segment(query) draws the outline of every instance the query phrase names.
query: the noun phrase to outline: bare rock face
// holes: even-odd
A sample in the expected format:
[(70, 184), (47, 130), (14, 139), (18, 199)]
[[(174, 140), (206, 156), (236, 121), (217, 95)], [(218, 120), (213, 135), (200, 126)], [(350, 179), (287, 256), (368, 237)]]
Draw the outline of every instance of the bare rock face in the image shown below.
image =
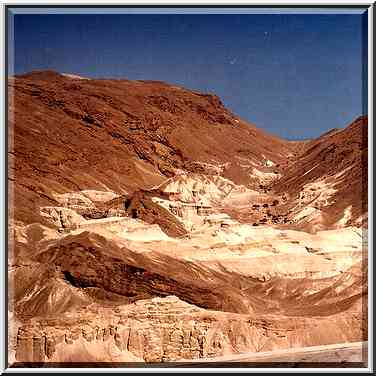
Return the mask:
[(139, 218), (150, 224), (158, 224), (167, 235), (177, 237), (181, 237), (187, 234), (187, 232), (181, 224), (175, 217), (162, 207), (154, 203), (149, 195), (146, 192), (138, 191), (125, 201), (126, 210), (129, 216), (133, 218)]
[(243, 353), (255, 354), (310, 346), (367, 341), (367, 336), (367, 183), (367, 117), (360, 117), (345, 129), (331, 131), (315, 140), (291, 142), (269, 135), (238, 118), (225, 108), (217, 96), (195, 92), (160, 82), (117, 80), (92, 80), (49, 71), (26, 74), (9, 80), (12, 142), (9, 146), (9, 190), (10, 194), (9, 267), (10, 360), (19, 363), (109, 362), (114, 363), (144, 362), (155, 363), (197, 359), (208, 360)]
[(327, 133), (315, 140), (307, 142), (302, 149), (296, 163), (288, 163), (283, 177), (273, 184), (273, 189), (277, 192), (287, 192), (296, 199), (295, 206), (301, 206), (300, 210), (310, 208), (301, 217), (307, 216), (315, 212), (311, 221), (321, 217), (320, 223), (324, 224), (323, 228), (351, 226), (367, 226), (368, 171), (367, 167), (368, 151), (368, 119), (365, 115), (357, 119), (344, 129)]
[[(69, 235), (51, 242), (42, 250), (33, 255), (29, 265), (17, 268), (11, 276), (11, 281), (16, 288), (15, 309), (20, 315), (42, 314), (43, 310), (49, 311), (69, 308), (68, 303), (72, 297), (72, 307), (83, 292), (98, 298), (102, 296), (110, 302), (119, 299), (129, 303), (140, 299), (159, 296), (178, 295), (187, 301), (202, 307), (235, 312), (248, 312), (252, 309), (249, 305), (248, 298), (243, 296), (238, 290), (233, 290), (233, 276), (164, 255), (154, 253), (151, 255), (134, 252), (111, 241), (102, 236), (84, 231), (78, 235)], [(66, 296), (58, 291), (58, 286), (68, 293), (71, 289), (73, 293)]]
[(83, 222), (85, 219), (75, 211), (71, 209), (62, 207), (41, 207), (41, 215), (46, 218), (46, 220), (54, 226), (60, 229), (73, 228), (77, 225)]
[[(14, 272), (15, 297), (13, 306), (22, 323), (18, 331), (16, 345), (16, 360), (20, 362), (109, 361), (124, 362), (135, 361), (158, 362), (215, 357), (242, 352), (256, 352), (328, 344), (365, 338), (366, 328), (359, 305), (366, 296), (365, 272), (361, 263), (340, 275), (324, 279), (308, 279), (272, 278), (266, 281), (261, 281), (223, 270), (204, 269), (199, 263), (186, 262), (153, 253), (144, 255), (122, 248), (100, 236), (85, 232), (77, 236), (68, 236), (51, 242), (47, 248), (33, 256), (34, 264), (18, 267)], [(167, 296), (172, 293), (181, 297)]]
[[(85, 361), (116, 361), (116, 351), (112, 354), (103, 351), (103, 343), (111, 343), (107, 348), (116, 347), (119, 352), (132, 354), (134, 358), (128, 356), (128, 361), (135, 360), (149, 362), (162, 362), (189, 359), (208, 358), (244, 352), (256, 352), (292, 347), (313, 346), (319, 343), (330, 344), (345, 338), (351, 341), (360, 329), (355, 318), (352, 320), (340, 315), (333, 318), (308, 319), (301, 321), (293, 317), (279, 321), (273, 316), (260, 320), (248, 315), (232, 315), (222, 312), (207, 311), (188, 304), (173, 296), (163, 298), (156, 298), (149, 300), (142, 300), (130, 306), (119, 306), (114, 310), (93, 307), (88, 310), (80, 312), (80, 320), (68, 316), (57, 319), (34, 320), (18, 330), (16, 359), (20, 362), (65, 362), (65, 352), (71, 353), (70, 347), (77, 348), (76, 360), (71, 354), (71, 361), (78, 361), (81, 355), (79, 351), (90, 346), (96, 349), (98, 353)], [(350, 333), (343, 330), (342, 325), (355, 325)], [(325, 327), (317, 337), (316, 329), (317, 325)]]
[(11, 146), (10, 160), (15, 199), (19, 203), (15, 209), (15, 219), (28, 223), (40, 222), (39, 207), (54, 204), (56, 193), (62, 194), (82, 190), (110, 190), (119, 194), (141, 188), (150, 188), (161, 183), (180, 169), (200, 170), (211, 174), (213, 169), (204, 163), (216, 166), (228, 163), (226, 173), (231, 174), (237, 183), (249, 181), (248, 173), (243, 171), (236, 156), (260, 160), (262, 154), (272, 161), (281, 161), (290, 150), (289, 143), (267, 134), (247, 123), (238, 119), (225, 108), (218, 97), (195, 92), (158, 82), (119, 80), (77, 80), (52, 72), (34, 72), (9, 80), (10, 111), (15, 115), (10, 118), (14, 141)]

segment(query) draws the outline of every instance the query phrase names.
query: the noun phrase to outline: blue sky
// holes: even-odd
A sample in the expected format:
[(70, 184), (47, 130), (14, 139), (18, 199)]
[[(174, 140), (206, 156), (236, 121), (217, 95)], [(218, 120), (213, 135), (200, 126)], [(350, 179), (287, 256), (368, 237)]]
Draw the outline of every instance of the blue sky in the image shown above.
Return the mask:
[(218, 94), (225, 105), (237, 115), (261, 128), (285, 138), (299, 139), (316, 137), (329, 129), (343, 127), (364, 112), (362, 97), (362, 66), (365, 61), (362, 34), (366, 26), (360, 14), (124, 14), (41, 14), (15, 14), (14, 19), (15, 61), (14, 70), (16, 74), (37, 70), (51, 69), (96, 78), (116, 78), (160, 80), (192, 89)]

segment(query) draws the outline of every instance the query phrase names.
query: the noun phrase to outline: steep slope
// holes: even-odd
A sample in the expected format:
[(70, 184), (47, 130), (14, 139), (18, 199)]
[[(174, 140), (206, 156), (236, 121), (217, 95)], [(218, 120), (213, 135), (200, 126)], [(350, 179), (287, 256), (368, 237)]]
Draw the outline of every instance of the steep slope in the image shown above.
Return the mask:
[(155, 81), (101, 80), (78, 79), (48, 71), (28, 74), (9, 79), (9, 125), (10, 199), (16, 202), (14, 218), (29, 223), (41, 220), (38, 214), (40, 206), (56, 204), (52, 194), (89, 189), (101, 189), (124, 193), (139, 188), (149, 188), (158, 184), (181, 169), (207, 173), (221, 173), (238, 183), (251, 183), (249, 173), (255, 165), (263, 166), (263, 160), (271, 160), (276, 165), (286, 157), (290, 149), (289, 143), (267, 134), (236, 117), (225, 108), (217, 96), (209, 94), (203, 94)]
[[(111, 239), (93, 232), (84, 231), (48, 241), (40, 241), (35, 248), (23, 257), (23, 264), (15, 268), (12, 279), (14, 293), (15, 309), (19, 317), (41, 316), (68, 311), (95, 301), (111, 305), (126, 304), (142, 299), (174, 295), (185, 301), (200, 307), (228, 312), (264, 314), (268, 313), (298, 316), (327, 316), (348, 309), (367, 291), (367, 263), (359, 261), (342, 273), (324, 277), (316, 277), (290, 278), (282, 271), (266, 280), (257, 276), (256, 272), (246, 275), (230, 270), (231, 263), (227, 264), (217, 256), (217, 263), (210, 264), (204, 261), (189, 261), (181, 257), (170, 256), (168, 252), (159, 252), (153, 249), (153, 244), (148, 244), (148, 251), (132, 250), (115, 239)], [(183, 253), (186, 246), (181, 243), (179, 252)], [(268, 260), (269, 265), (273, 257), (273, 252)], [(255, 263), (255, 251), (251, 251)], [(206, 253), (203, 248), (198, 255)], [(320, 252), (312, 248), (310, 252)], [(300, 259), (297, 252), (295, 260)], [(163, 249), (168, 244), (162, 244)], [(326, 254), (334, 257), (333, 253)], [(261, 242), (258, 248), (262, 248)]]
[(368, 170), (368, 117), (360, 117), (343, 130), (333, 130), (305, 144), (301, 153), (296, 160), (287, 167), (282, 177), (271, 186), (276, 193), (286, 193), (290, 195), (291, 199), (296, 205), (292, 210), (299, 220), (306, 216), (312, 219), (320, 217), (320, 228), (328, 228), (334, 226), (367, 226)]
[[(362, 321), (361, 307), (367, 295), (364, 265), (360, 262), (338, 276), (316, 279), (296, 279), (276, 277), (264, 282), (223, 269), (214, 270), (201, 263), (180, 260), (155, 252), (137, 253), (96, 234), (84, 232), (53, 241), (42, 249), (34, 251), (30, 258), (35, 264), (19, 267), (13, 272), (16, 286), (14, 312), (22, 323), (17, 332), (16, 359), (20, 361), (103, 361), (126, 360), (130, 354), (146, 361), (169, 361), (179, 359), (200, 358), (246, 351), (257, 351), (328, 344), (365, 339), (366, 323)], [(89, 347), (91, 354), (84, 354)]]
[(96, 80), (48, 71), (27, 74), (9, 79), (9, 217), (9, 306), (12, 328), (12, 358), (21, 361), (173, 361), (177, 359), (204, 358), (242, 351), (253, 352), (367, 340), (366, 300), (367, 296), (367, 216), (367, 118), (361, 117), (345, 129), (331, 131), (312, 141), (285, 141), (267, 134), (238, 118), (225, 108), (217, 96), (197, 92), (155, 81)]

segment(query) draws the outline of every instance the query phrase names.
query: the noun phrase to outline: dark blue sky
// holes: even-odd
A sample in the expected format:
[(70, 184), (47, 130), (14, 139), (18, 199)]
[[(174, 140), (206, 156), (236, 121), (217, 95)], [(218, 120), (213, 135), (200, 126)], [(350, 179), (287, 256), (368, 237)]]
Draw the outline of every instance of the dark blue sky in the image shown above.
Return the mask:
[(345, 126), (362, 113), (362, 27), (362, 16), (358, 14), (272, 14), (266, 15), (254, 14), (228, 15), (180, 14), (158, 15), (154, 14), (70, 15), (38, 15), (16, 14), (14, 18), (15, 58), (15, 74), (36, 70), (49, 69), (96, 78), (116, 78), (160, 80), (197, 90), (215, 93), (220, 96), (225, 105), (237, 115), (268, 131), (286, 138), (295, 139), (315, 137), (332, 128)]

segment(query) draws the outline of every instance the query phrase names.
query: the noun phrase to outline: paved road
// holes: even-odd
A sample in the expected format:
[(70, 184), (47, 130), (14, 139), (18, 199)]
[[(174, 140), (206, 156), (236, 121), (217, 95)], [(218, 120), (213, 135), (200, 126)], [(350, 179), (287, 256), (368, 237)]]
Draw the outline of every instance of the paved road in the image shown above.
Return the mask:
[[(356, 343), (350, 343), (292, 349), (257, 353), (246, 353), (235, 355), (231, 355), (209, 359), (186, 361), (182, 362), (184, 367), (216, 367), (219, 365), (227, 366), (231, 363), (241, 363), (242, 366), (269, 367), (271, 366), (276, 367), (318, 367), (322, 366), (337, 367), (366, 367), (368, 351), (368, 346), (367, 342), (358, 342)], [(235, 367), (240, 365), (232, 364), (230, 366)]]

